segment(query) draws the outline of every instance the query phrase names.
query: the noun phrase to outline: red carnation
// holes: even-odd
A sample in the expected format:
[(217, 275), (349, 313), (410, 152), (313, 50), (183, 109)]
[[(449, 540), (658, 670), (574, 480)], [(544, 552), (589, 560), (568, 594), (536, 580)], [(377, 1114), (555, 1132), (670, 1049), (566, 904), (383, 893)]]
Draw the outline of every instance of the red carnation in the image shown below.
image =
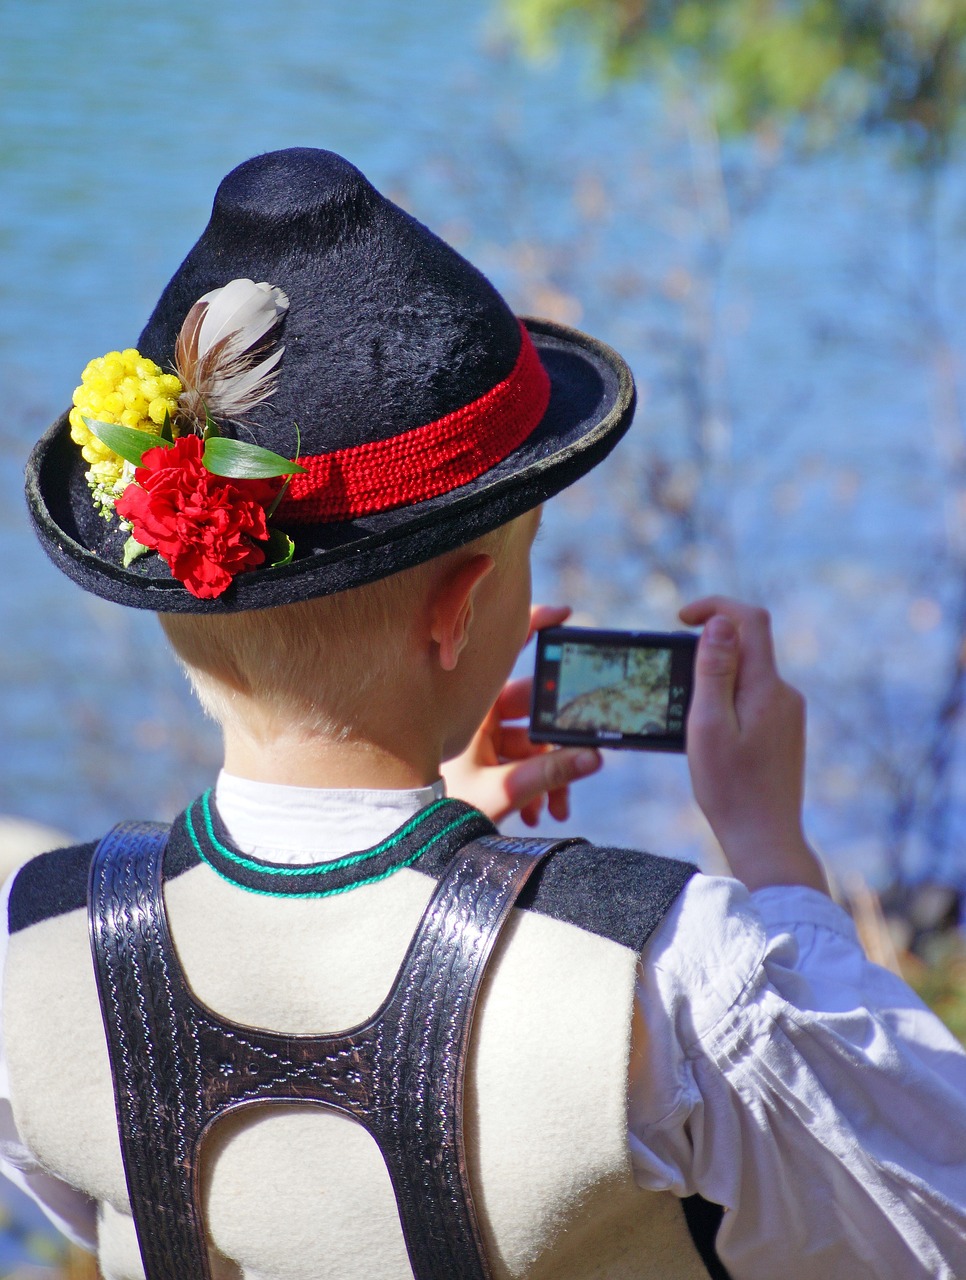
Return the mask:
[(131, 525), (135, 541), (156, 550), (169, 565), (173, 575), (197, 598), (215, 598), (224, 592), (236, 574), (265, 562), (265, 549), (259, 544), (269, 537), (265, 509), (278, 493), (278, 481), (234, 479), (214, 475), (202, 465), (203, 440), (190, 434), (169, 445), (146, 450), (134, 479), (116, 503), (116, 512)]

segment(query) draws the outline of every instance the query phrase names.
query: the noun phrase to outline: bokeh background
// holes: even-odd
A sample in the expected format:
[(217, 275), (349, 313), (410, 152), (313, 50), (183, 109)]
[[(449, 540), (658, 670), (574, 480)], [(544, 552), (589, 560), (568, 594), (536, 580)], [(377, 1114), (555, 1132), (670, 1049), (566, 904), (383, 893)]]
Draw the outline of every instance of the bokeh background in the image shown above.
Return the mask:
[[(664, 0), (420, 0), (274, 0), (261, 5), (180, 0), (0, 0), (0, 625), (0, 811), (89, 840), (123, 817), (169, 818), (212, 780), (219, 746), (162, 646), (154, 618), (85, 596), (50, 567), (33, 541), (22, 502), (22, 469), (31, 444), (65, 406), (88, 358), (134, 343), (162, 288), (205, 224), (216, 184), (233, 165), (258, 152), (297, 144), (334, 148), (483, 268), (519, 311), (575, 323), (616, 346), (632, 363), (643, 401), (631, 434), (610, 462), (549, 506), (537, 548), (537, 599), (573, 604), (580, 623), (672, 629), (681, 602), (711, 589), (740, 595), (772, 609), (784, 671), (809, 697), (808, 829), (846, 891), (880, 890), (898, 919), (898, 943), (920, 947), (923, 883), (946, 923), (954, 923), (966, 878), (966, 784), (963, 703), (966, 692), (966, 442), (963, 407), (966, 342), (966, 175), (958, 126), (966, 76), (965, 0)], [(715, 845), (690, 800), (683, 759), (611, 753), (605, 771), (574, 795), (573, 831), (717, 864)], [(51, 1261), (53, 1245), (11, 1195), (6, 1232), (0, 1231), (0, 1274)], [(937, 988), (954, 1017), (959, 970), (952, 967)]]

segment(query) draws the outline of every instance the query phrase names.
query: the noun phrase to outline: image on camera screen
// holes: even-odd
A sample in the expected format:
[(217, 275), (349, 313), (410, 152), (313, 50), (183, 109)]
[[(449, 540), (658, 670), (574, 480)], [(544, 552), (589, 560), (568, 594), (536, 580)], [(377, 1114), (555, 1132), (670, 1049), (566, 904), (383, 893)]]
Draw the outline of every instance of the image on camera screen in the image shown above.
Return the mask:
[(669, 732), (668, 713), (672, 666), (670, 649), (626, 647), (591, 647), (584, 644), (564, 643), (561, 648), (557, 706), (554, 723), (561, 730), (600, 732), (608, 731), (634, 735), (664, 735)]

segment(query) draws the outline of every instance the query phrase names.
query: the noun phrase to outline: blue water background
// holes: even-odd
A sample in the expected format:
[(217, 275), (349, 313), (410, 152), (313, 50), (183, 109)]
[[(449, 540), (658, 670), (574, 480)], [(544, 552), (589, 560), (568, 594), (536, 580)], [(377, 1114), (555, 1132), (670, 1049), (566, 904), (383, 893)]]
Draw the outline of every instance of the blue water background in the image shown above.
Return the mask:
[[(731, 216), (720, 271), (709, 273), (723, 222), (709, 156), (675, 102), (645, 84), (603, 91), (578, 50), (540, 67), (523, 64), (508, 46), (492, 10), (478, 4), (285, 3), (244, 11), (227, 5), (150, 7), (45, 0), (4, 8), (0, 319), (4, 651), (0, 671), (5, 752), (0, 808), (91, 838), (122, 813), (170, 814), (210, 775), (216, 748), (156, 641), (153, 621), (83, 595), (52, 571), (32, 542), (19, 495), (24, 458), (37, 433), (61, 410), (89, 356), (134, 341), (162, 286), (205, 223), (216, 181), (235, 163), (257, 151), (300, 143), (336, 148), (485, 267), (518, 308), (569, 318), (616, 345), (631, 360), (644, 396), (634, 433), (618, 457), (550, 509), (537, 563), (538, 594), (571, 600), (587, 621), (668, 626), (683, 591), (738, 590), (774, 607), (788, 664), (816, 702), (812, 821), (830, 857), (875, 870), (891, 800), (887, 775), (925, 746), (950, 653), (958, 567), (946, 527), (960, 497), (937, 443), (935, 353), (923, 326), (920, 183), (883, 142), (867, 142), (803, 163), (781, 163), (748, 213)], [(704, 828), (687, 814), (681, 762), (618, 758), (577, 804), (589, 831), (705, 852)], [(963, 346), (963, 169), (952, 164), (940, 185), (936, 221), (937, 300), (958, 387)], [(700, 550), (662, 564), (662, 519), (649, 504), (656, 451), (673, 465), (678, 507), (693, 505)], [(739, 180), (749, 158), (732, 147), (733, 206), (750, 203)], [(876, 761), (884, 732), (896, 759)]]
[[(890, 139), (868, 140), (808, 159), (774, 161), (765, 144), (717, 147), (705, 118), (651, 84), (602, 89), (579, 49), (537, 67), (518, 58), (489, 7), (470, 1), (275, 0), (269, 5), (33, 0), (0, 8), (0, 534), (4, 556), (0, 599), (0, 809), (91, 839), (120, 817), (169, 817), (213, 778), (218, 739), (196, 710), (149, 617), (84, 595), (49, 566), (29, 532), (21, 495), (23, 463), (36, 437), (64, 408), (88, 358), (133, 343), (165, 283), (205, 224), (216, 183), (234, 164), (259, 151), (298, 144), (334, 148), (483, 267), (518, 309), (572, 321), (616, 346), (632, 362), (644, 404), (621, 452), (548, 509), (536, 556), (537, 598), (572, 602), (581, 621), (618, 626), (672, 627), (682, 596), (714, 588), (743, 594), (773, 607), (784, 666), (812, 701), (809, 828), (836, 870), (888, 880), (899, 848), (905, 869), (963, 878), (959, 719), (952, 717), (948, 764), (896, 844), (897, 812), (932, 750), (960, 638), (966, 508), (956, 445), (965, 335), (964, 166), (955, 158), (942, 177), (926, 234), (920, 177), (896, 163)], [(570, 826), (593, 838), (644, 845), (716, 865), (713, 843), (689, 800), (683, 760), (613, 754), (603, 775), (579, 789)]]

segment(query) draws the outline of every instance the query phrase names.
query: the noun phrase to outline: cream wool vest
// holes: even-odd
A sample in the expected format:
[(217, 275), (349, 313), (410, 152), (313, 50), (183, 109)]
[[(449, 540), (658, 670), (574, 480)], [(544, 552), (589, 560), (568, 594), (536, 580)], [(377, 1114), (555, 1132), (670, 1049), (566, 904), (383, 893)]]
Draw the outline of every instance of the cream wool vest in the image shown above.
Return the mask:
[[(465, 1127), (470, 1176), (491, 1267), (498, 1278), (689, 1280), (709, 1275), (691, 1241), (679, 1201), (669, 1194), (640, 1191), (633, 1182), (627, 1150), (626, 1087), (631, 1058), (633, 993), (638, 950), (608, 935), (622, 931), (566, 886), (539, 888), (532, 909), (515, 908), (488, 969), (469, 1051)], [(302, 1035), (353, 1027), (373, 1012), (387, 993), (436, 883), (432, 873), (462, 841), (492, 828), (464, 806), (446, 801), (359, 864), (335, 875), (370, 881), (343, 892), (324, 868), (277, 875), (233, 850), (215, 815), (175, 824), (166, 864), (165, 897), (173, 939), (188, 980), (199, 1000), (234, 1021)], [(92, 850), (88, 846), (44, 856), (22, 871), (10, 899), (11, 935), (4, 990), (4, 1024), (15, 1118), (21, 1135), (46, 1168), (100, 1202), (99, 1253), (105, 1280), (143, 1280), (143, 1271), (130, 1212), (116, 1127), (110, 1070), (91, 962), (86, 906), (78, 898)], [(207, 1141), (203, 1169), (204, 1199), (215, 1277), (250, 1280), (411, 1280), (389, 1177), (373, 1139), (348, 1118), (322, 1109), (276, 1105), (225, 1117)], [(592, 928), (568, 917), (590, 914)]]

